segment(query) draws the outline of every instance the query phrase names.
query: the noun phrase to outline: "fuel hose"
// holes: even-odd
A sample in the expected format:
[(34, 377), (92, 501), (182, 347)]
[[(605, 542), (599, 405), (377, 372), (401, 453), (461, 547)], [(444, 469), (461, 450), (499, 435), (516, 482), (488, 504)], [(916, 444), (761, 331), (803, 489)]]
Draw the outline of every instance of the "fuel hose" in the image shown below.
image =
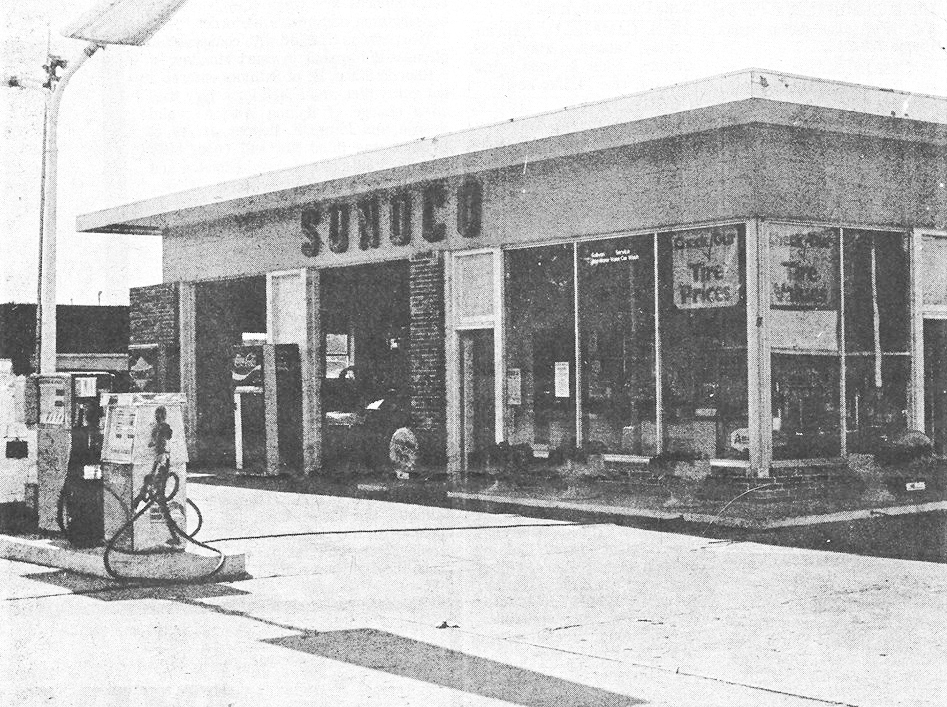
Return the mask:
[[(190, 534), (179, 525), (172, 515), (169, 505), (177, 494), (180, 487), (180, 480), (177, 474), (170, 471), (167, 460), (156, 459), (151, 474), (147, 476), (141, 490), (132, 503), (131, 509), (125, 508), (131, 517), (118, 529), (106, 543), (103, 558), (106, 571), (113, 578), (122, 582), (137, 581), (203, 582), (218, 574), (223, 567), (226, 559), (223, 552), (195, 538), (203, 524), (203, 517), (199, 508), (191, 499), (187, 499), (187, 503), (194, 511), (197, 517), (197, 527)], [(162, 550), (156, 551), (152, 549), (146, 550), (120, 549), (118, 544), (122, 537), (132, 529), (135, 522), (154, 506), (158, 507), (172, 538), (171, 543), (178, 546), (188, 543), (214, 553), (218, 557), (215, 566), (208, 572), (184, 579), (164, 579), (123, 574), (116, 569), (111, 561), (113, 554), (135, 556), (160, 554)], [(107, 484), (105, 488), (124, 506), (124, 502)], [(167, 486), (169, 482), (173, 482), (173, 488), (169, 494)]]

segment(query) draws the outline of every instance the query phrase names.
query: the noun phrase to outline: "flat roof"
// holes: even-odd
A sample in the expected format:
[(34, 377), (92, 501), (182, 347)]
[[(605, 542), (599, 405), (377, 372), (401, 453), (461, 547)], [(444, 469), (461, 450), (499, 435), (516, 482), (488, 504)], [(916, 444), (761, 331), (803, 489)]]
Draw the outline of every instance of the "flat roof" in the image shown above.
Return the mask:
[[(78, 232), (160, 235), (165, 228), (249, 213), (289, 207), (409, 183), (647, 141), (717, 127), (755, 122), (799, 123), (793, 110), (801, 106), (873, 116), (903, 125), (932, 124), (934, 131), (921, 131), (928, 138), (947, 144), (947, 98), (815, 78), (753, 68), (601, 101), (421, 139), (402, 144), (214, 184), (79, 215), (76, 226)], [(859, 132), (866, 127), (847, 125), (843, 131)], [(896, 135), (897, 125), (888, 127), (887, 132)]]

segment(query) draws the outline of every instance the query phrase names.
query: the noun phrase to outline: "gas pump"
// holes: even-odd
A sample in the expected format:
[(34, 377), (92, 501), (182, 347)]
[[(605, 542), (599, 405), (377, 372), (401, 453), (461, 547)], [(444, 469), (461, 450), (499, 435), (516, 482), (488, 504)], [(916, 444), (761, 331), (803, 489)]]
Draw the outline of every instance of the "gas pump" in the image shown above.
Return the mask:
[[(40, 529), (54, 533), (58, 528), (75, 548), (105, 546), (102, 558), (107, 573), (118, 580), (175, 581), (205, 581), (223, 570), (227, 558), (223, 552), (194, 538), (204, 521), (198, 508), (186, 495), (186, 465), (188, 460), (183, 421), (184, 396), (179, 393), (114, 393), (111, 373), (75, 373), (36, 376), (27, 408), (38, 429), (37, 453), (38, 521)], [(196, 528), (188, 531), (186, 506), (194, 512)], [(204, 549), (204, 553), (183, 552), (188, 544)]]
[[(104, 521), (104, 534), (120, 551), (149, 551), (180, 548), (181, 540), (172, 527), (186, 528), (186, 465), (188, 458), (185, 441), (183, 417), (184, 395), (179, 393), (122, 393), (102, 396), (102, 407), (105, 413), (104, 439), (101, 454), (102, 500)], [(161, 492), (148, 512), (134, 520), (136, 505), (149, 498), (138, 498), (143, 492), (147, 495)]]
[[(206, 580), (222, 569), (226, 558), (222, 552), (194, 538), (202, 524), (200, 510), (186, 495), (186, 465), (188, 461), (183, 418), (185, 395), (178, 393), (128, 393), (102, 396), (102, 407), (105, 412), (104, 438), (101, 455), (102, 463), (104, 533), (107, 540), (103, 557), (105, 568), (111, 576), (123, 580), (137, 578), (134, 556), (184, 552), (186, 544), (190, 543), (218, 555), (215, 568), (189, 580)], [(193, 531), (187, 531), (187, 505), (193, 510), (198, 522)]]
[(39, 376), (35, 379), (38, 395), (37, 477), (38, 493), (38, 524), (40, 529), (51, 532), (62, 530), (71, 543), (79, 547), (90, 547), (101, 543), (103, 536), (100, 460), (101, 444), (99, 393), (112, 389), (114, 377), (107, 373), (71, 373)]

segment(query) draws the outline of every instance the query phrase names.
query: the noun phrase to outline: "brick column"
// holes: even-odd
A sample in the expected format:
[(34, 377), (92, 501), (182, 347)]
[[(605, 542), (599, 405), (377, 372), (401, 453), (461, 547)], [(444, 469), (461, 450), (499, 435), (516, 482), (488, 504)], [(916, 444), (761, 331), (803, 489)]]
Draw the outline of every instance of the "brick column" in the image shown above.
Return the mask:
[(430, 251), (411, 256), (409, 281), (410, 297), (410, 350), (411, 388), (411, 421), (419, 442), (422, 463), (441, 464), (446, 462), (446, 424), (444, 262), (443, 252)]
[(185, 410), (185, 432), (189, 454), (193, 460), (195, 451), (197, 423), (196, 329), (196, 290), (194, 282), (182, 282), (180, 286), (179, 301), (180, 377), (180, 391), (186, 395), (187, 406)]
[(152, 286), (130, 289), (129, 332), (129, 344), (133, 347), (155, 347), (157, 354), (155, 378), (155, 390), (159, 392), (171, 392), (180, 390), (180, 382), (178, 356), (179, 336), (179, 292), (178, 283), (166, 283)]
[(322, 329), (320, 310), (320, 271), (308, 268), (305, 272), (305, 300), (306, 336), (300, 347), (302, 413), (303, 474), (312, 474), (320, 472), (322, 463), (322, 419), (321, 382), (324, 376), (324, 358), (321, 351)]

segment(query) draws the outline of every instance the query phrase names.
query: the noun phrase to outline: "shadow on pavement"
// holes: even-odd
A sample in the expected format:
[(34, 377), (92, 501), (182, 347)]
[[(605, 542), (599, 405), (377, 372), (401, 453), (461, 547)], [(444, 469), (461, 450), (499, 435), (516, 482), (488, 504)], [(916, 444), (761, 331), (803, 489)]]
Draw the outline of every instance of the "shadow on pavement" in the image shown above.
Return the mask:
[(148, 599), (185, 600), (196, 600), (228, 596), (245, 595), (250, 593), (225, 584), (208, 583), (196, 584), (152, 584), (146, 585), (124, 584), (98, 577), (78, 574), (63, 570), (33, 573), (22, 575), (28, 579), (67, 590), (74, 594), (83, 595), (103, 601), (122, 601)]
[(871, 556), (940, 563), (947, 563), (947, 513), (941, 512), (895, 516), (887, 516), (879, 512), (873, 518), (773, 530), (760, 532), (732, 533), (731, 538), (760, 543)]
[(644, 704), (642, 700), (486, 659), (374, 629), (367, 628), (300, 635), (266, 640), (271, 644), (346, 663), (440, 686), (528, 707), (626, 707)]

